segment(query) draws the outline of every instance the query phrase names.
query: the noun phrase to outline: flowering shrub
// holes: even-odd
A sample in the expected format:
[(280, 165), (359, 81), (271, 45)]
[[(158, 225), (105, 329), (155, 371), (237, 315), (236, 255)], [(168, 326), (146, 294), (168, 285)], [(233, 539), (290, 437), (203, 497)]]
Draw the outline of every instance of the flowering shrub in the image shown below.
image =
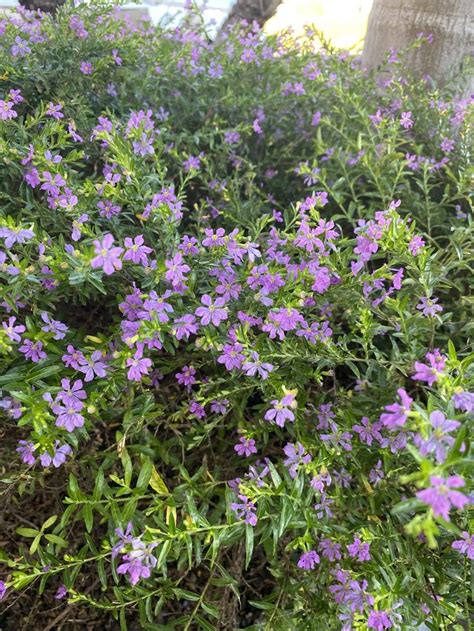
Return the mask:
[(96, 609), (123, 627), (137, 619), (143, 628), (391, 629), (446, 629), (467, 624), (470, 561), (474, 558), (473, 534), (469, 524), (469, 424), (474, 410), (472, 332), (472, 227), (469, 208), (467, 101), (444, 97), (428, 83), (401, 76), (402, 60), (391, 54), (389, 80), (368, 77), (355, 58), (327, 48), (315, 53), (310, 29), (305, 38), (265, 37), (255, 28), (230, 33), (213, 44), (193, 24), (175, 29), (128, 23), (104, 4), (62, 8), (55, 20), (28, 13), (11, 14), (0, 21), (1, 58), (0, 126), (2, 327), (0, 334), (3, 425), (2, 474), (8, 540), (1, 553), (0, 596), (19, 620), (19, 599), (36, 591), (47, 604), (64, 598), (79, 611)]

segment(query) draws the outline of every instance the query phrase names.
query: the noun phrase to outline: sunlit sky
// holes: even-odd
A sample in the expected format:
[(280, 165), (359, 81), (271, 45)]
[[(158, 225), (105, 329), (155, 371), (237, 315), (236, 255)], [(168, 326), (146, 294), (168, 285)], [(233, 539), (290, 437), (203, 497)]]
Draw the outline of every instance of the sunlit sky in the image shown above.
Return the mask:
[[(291, 26), (296, 32), (302, 31), (304, 24), (312, 24), (337, 46), (343, 48), (348, 48), (360, 42), (364, 35), (368, 16), (373, 0), (283, 0), (275, 15), (266, 25), (267, 32), (274, 33)], [(182, 12), (185, 0), (142, 0), (140, 13), (145, 9), (153, 21), (157, 23), (166, 13), (174, 15)], [(205, 17), (208, 22), (214, 20), (218, 25), (222, 22), (234, 0), (207, 0), (206, 4)], [(17, 0), (0, 0), (0, 7), (11, 8), (18, 4)], [(128, 4), (127, 9), (133, 13), (137, 10), (137, 5)], [(198, 0), (198, 4), (203, 4), (203, 0)], [(91, 2), (95, 0), (85, 0)]]
[(311, 23), (338, 47), (347, 48), (357, 44), (364, 36), (368, 17), (373, 0), (285, 0), (279, 7), (276, 14), (267, 24), (265, 28), (269, 32), (277, 32), (289, 26), (293, 27), (297, 32), (302, 30), (304, 25)]
[[(367, 19), (373, 0), (283, 0), (277, 11), (276, 15), (267, 23), (265, 30), (272, 33), (280, 31), (290, 26), (297, 32), (302, 31), (304, 24), (312, 24), (338, 47), (348, 48), (360, 42), (365, 34)], [(157, 20), (166, 12), (174, 12), (184, 4), (184, 0), (144, 0), (150, 4), (150, 12), (153, 19)], [(215, 20), (218, 24), (222, 21), (234, 0), (207, 0), (206, 20)]]

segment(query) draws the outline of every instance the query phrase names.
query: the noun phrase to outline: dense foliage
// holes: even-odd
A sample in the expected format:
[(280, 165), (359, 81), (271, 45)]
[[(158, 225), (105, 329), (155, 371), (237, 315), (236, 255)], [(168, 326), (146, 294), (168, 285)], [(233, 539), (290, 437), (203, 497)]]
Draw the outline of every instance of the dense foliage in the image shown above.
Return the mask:
[[(353, 55), (315, 46), (318, 35), (266, 37), (255, 28), (231, 32), (211, 44), (193, 12), (181, 28), (132, 24), (104, 4), (62, 8), (55, 17), (13, 12), (0, 20), (0, 221), (2, 443), (0, 449), (4, 534), (0, 556), (2, 619), (16, 629), (20, 619), (33, 628), (52, 606), (53, 625), (83, 628), (89, 615), (107, 628), (190, 629), (467, 629), (474, 541), (469, 524), (469, 426), (474, 411), (472, 325), (473, 232), (469, 202), (468, 102), (439, 93), (428, 78), (418, 82), (403, 73), (403, 56), (393, 52), (380, 76), (368, 77)], [(430, 45), (422, 35), (414, 45)]]

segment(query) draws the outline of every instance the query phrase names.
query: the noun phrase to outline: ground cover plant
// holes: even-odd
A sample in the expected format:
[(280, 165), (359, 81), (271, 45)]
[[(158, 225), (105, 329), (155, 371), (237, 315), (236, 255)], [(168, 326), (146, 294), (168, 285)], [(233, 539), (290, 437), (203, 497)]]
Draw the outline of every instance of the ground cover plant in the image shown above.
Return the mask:
[[(382, 73), (369, 77), (355, 56), (326, 47), (315, 51), (316, 32), (266, 37), (250, 24), (210, 42), (193, 10), (181, 28), (131, 23), (107, 4), (62, 7), (56, 17), (14, 12), (0, 19), (0, 236), (2, 393), (0, 587), (2, 628), (286, 629), (469, 629), (474, 542), (469, 514), (472, 471), (469, 432), (474, 410), (472, 324), (473, 229), (469, 193), (469, 101), (404, 74), (402, 53), (392, 52)], [(415, 45), (429, 46), (429, 37), (421, 35)]]

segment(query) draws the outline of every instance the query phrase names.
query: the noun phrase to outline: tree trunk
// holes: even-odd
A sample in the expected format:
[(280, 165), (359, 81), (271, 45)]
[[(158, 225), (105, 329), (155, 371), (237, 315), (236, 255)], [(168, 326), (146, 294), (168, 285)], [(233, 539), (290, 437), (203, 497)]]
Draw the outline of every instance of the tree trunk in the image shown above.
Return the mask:
[(48, 12), (51, 13), (55, 12), (57, 8), (65, 3), (65, 0), (19, 0), (19, 4), (27, 9), (32, 10), (36, 10), (40, 9), (44, 12)]
[[(462, 58), (471, 53), (474, 47), (474, 0), (374, 0), (368, 23), (362, 59), (364, 65), (369, 68), (375, 68), (384, 60), (386, 52), (392, 49), (400, 50), (414, 41), (420, 32), (433, 35), (433, 42), (419, 47), (409, 53), (404, 60), (408, 69), (421, 76), (428, 75), (441, 84), (452, 78), (460, 71)], [(471, 76), (467, 88), (468, 92), (474, 88), (473, 76)]]
[(236, 0), (229, 13), (227, 18), (222, 26), (222, 30), (229, 26), (231, 24), (244, 19), (251, 23), (255, 21), (261, 26), (274, 15), (282, 0)]

